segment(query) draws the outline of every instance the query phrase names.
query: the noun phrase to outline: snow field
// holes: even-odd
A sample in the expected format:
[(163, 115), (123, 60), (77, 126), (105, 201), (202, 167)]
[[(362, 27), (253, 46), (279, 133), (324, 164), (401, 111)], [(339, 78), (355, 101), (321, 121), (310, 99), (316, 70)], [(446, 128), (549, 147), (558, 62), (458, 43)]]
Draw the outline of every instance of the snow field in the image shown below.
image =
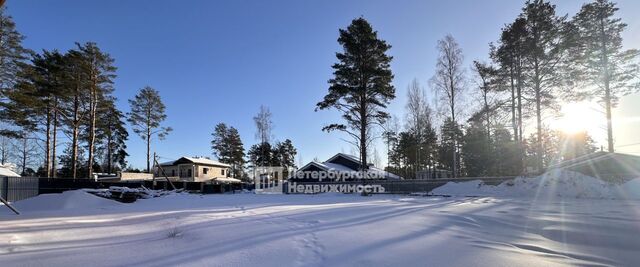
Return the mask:
[(340, 194), (306, 195), (201, 195), (176, 194), (124, 204), (98, 198), (80, 190), (53, 195), (44, 195), (15, 204), (24, 214), (16, 217), (7, 210), (0, 210), (0, 261), (2, 266), (328, 266), (561, 266), (575, 265), (596, 266), (632, 266), (640, 264), (640, 238), (640, 202), (633, 200), (559, 198), (475, 197), (417, 197), (382, 195), (367, 197)]

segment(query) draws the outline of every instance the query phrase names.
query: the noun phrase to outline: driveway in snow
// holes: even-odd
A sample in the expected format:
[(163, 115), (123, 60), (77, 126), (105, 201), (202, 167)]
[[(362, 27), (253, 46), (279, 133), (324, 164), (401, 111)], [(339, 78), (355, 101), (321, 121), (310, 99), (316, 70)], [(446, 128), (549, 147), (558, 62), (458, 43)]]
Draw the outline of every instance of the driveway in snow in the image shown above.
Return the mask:
[(354, 195), (327, 194), (321, 195), (192, 195), (182, 194), (124, 204), (97, 198), (80, 190), (56, 195), (45, 195), (15, 203), (24, 214), (16, 217), (3, 207), (0, 211), (0, 266), (352, 266), (559, 266), (574, 265), (597, 266), (638, 266), (640, 262), (640, 201), (568, 199), (554, 201), (511, 198), (462, 198), (386, 196), (361, 197)]

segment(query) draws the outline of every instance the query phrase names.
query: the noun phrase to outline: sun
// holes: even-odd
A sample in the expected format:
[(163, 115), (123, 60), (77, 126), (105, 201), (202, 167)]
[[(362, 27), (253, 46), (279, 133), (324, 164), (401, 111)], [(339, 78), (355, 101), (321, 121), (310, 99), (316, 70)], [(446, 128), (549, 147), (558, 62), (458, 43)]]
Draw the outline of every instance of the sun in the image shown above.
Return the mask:
[(580, 102), (578, 103), (568, 103), (563, 105), (561, 109), (561, 117), (553, 121), (552, 126), (553, 128), (569, 134), (573, 134), (588, 131), (586, 132), (592, 131), (598, 128), (598, 123), (601, 115), (589, 102)]

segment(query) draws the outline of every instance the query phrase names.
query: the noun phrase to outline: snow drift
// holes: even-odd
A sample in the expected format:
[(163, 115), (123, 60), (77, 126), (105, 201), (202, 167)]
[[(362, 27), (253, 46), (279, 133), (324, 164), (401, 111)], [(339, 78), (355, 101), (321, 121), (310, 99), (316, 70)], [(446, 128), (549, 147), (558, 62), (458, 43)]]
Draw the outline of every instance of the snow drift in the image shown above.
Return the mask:
[(102, 208), (112, 206), (122, 205), (115, 201), (96, 196), (88, 193), (83, 190), (74, 190), (72, 191), (68, 191), (58, 194), (44, 194), (31, 198), (15, 202), (15, 206), (20, 212), (29, 211), (41, 211), (60, 210), (81, 209)]
[(504, 182), (496, 186), (485, 184), (480, 180), (456, 183), (457, 182), (450, 182), (430, 192), (434, 195), (467, 196), (521, 197), (530, 198), (536, 197), (539, 198), (585, 198), (608, 199), (640, 199), (640, 177), (620, 185), (608, 183), (602, 180), (575, 172), (560, 170), (554, 170), (539, 176), (530, 178), (524, 177), (518, 177), (513, 180)]

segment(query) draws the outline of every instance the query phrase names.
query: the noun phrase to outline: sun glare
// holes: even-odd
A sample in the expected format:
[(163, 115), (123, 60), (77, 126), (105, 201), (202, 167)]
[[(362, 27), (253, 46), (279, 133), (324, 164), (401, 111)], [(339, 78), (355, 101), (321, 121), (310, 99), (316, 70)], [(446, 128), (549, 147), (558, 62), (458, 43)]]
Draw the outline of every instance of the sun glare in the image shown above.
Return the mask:
[(569, 103), (562, 106), (561, 112), (562, 116), (553, 122), (553, 128), (570, 134), (587, 131), (591, 131), (598, 128), (598, 123), (600, 114), (588, 103), (583, 102), (579, 103)]

